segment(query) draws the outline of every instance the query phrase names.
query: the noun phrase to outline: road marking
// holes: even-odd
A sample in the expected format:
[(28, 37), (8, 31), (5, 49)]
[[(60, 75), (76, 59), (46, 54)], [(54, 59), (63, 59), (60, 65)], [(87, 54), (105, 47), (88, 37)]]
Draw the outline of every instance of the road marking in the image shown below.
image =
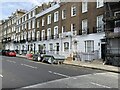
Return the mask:
[(52, 73), (56, 75), (62, 76), (67, 78), (71, 77), (70, 76), (59, 73), (50, 71), (47, 72)]
[(6, 61), (13, 63), (17, 63), (15, 61), (8, 60)]
[(0, 77), (2, 77), (4, 76), (0, 74)]
[(21, 65), (32, 68), (36, 69), (38, 68), (30, 65), (25, 64), (21, 64)]
[(111, 87), (99, 84), (98, 83), (90, 82), (91, 84), (99, 86), (105, 88), (111, 88)]

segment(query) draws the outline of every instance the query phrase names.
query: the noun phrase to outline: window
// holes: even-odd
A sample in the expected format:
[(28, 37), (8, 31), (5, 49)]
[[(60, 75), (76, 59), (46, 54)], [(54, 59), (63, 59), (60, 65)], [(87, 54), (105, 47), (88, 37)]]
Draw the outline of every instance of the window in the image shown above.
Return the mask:
[(65, 32), (66, 32), (65, 27), (66, 26), (62, 26), (62, 33)]
[(103, 31), (103, 23), (102, 18), (103, 20), (103, 15), (99, 15), (101, 16), (97, 16), (97, 32), (99, 32)]
[(47, 39), (50, 39), (51, 33), (51, 28), (48, 28), (47, 31)]
[(41, 32), (37, 31), (37, 40), (40, 36), (40, 33)]
[(76, 14), (76, 6), (72, 6), (71, 9), (71, 16), (75, 16)]
[(32, 28), (35, 28), (35, 20), (33, 20), (32, 23)]
[(66, 10), (64, 10), (66, 9), (62, 10), (62, 19), (66, 19)]
[(39, 28), (39, 24), (40, 24), (39, 20), (37, 20), (37, 28)]
[(31, 29), (31, 22), (28, 22), (28, 29)]
[(42, 40), (46, 39), (45, 38), (45, 30), (42, 30), (42, 34), (41, 37), (42, 35)]
[(76, 29), (76, 28), (75, 24), (71, 24), (71, 31), (75, 31)]
[(54, 38), (57, 38), (58, 34), (58, 26), (55, 26), (54, 29)]
[(42, 26), (46, 25), (45, 24), (45, 18), (43, 16), (42, 21)]
[[(119, 19), (115, 21), (115, 27), (120, 27), (120, 19)], [(114, 12), (114, 16), (119, 17), (120, 15), (120, 11), (116, 11), (118, 12)]]
[(25, 22), (27, 19), (27, 14), (25, 17)]
[(26, 31), (25, 33), (24, 31), (24, 39), (28, 38), (26, 37), (27, 35)]
[(87, 12), (88, 8), (87, 5), (88, 5), (87, 1), (83, 1), (82, 4), (82, 13)]
[(25, 30), (27, 26), (27, 22), (25, 25)]
[(88, 40), (86, 41), (85, 42), (85, 52), (93, 52), (94, 50), (94, 41), (92, 40)]
[(30, 16), (28, 16), (29, 18), (28, 19), (32, 18), (31, 17), (31, 13), (27, 14)]
[(31, 31), (28, 31), (28, 38), (31, 38)]
[(52, 14), (48, 15), (47, 22), (47, 24), (50, 24), (51, 22), (51, 15)]
[(57, 10), (54, 14), (54, 22), (57, 22), (59, 17), (59, 14)]
[(97, 0), (97, 8), (103, 7), (104, 5), (104, 0)]
[(33, 12), (33, 18), (35, 15), (35, 9)]
[(87, 19), (83, 20), (82, 21), (82, 34), (87, 34), (87, 30), (88, 26), (87, 23)]
[(32, 36), (34, 39), (35, 35), (35, 30), (33, 30), (32, 32)]
[(50, 48), (50, 51), (53, 51), (53, 44), (51, 43), (49, 44)]
[(69, 42), (65, 42), (64, 45), (64, 51), (70, 50), (69, 49)]

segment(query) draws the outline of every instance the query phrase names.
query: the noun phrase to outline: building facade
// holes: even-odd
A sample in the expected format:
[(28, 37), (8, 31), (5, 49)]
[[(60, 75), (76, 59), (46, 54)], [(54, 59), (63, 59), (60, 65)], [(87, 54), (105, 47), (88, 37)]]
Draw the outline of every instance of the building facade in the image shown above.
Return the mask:
[(116, 66), (120, 66), (120, 11), (119, 4), (120, 6), (120, 1), (118, 0), (118, 2), (114, 2), (114, 3), (109, 2), (105, 3), (106, 8), (105, 9), (105, 15), (104, 19), (105, 23), (105, 33), (106, 39), (105, 37), (106, 41), (106, 47), (105, 60), (107, 64), (116, 65)]
[(16, 12), (12, 13), (12, 15), (2, 22), (2, 34), (3, 32), (2, 37), (3, 48), (6, 49), (15, 50), (15, 46), (14, 41), (16, 38), (16, 22), (17, 18), (21, 17), (24, 13), (25, 15), (25, 11), (23, 10), (17, 10)]
[(105, 35), (104, 28), (104, 24), (102, 20), (103, 19), (104, 9), (104, 4), (102, 1), (101, 3), (95, 2), (74, 2), (58, 3), (52, 2), (54, 3), (43, 4), (40, 6), (34, 8), (30, 11), (29, 11), (16, 20), (16, 24), (15, 35), (16, 36), (14, 44), (15, 50), (19, 51), (20, 54), (25, 54), (30, 52), (34, 52), (34, 53), (43, 51), (46, 53), (53, 53), (63, 55), (67, 57), (71, 56), (74, 52), (82, 52), (86, 53), (91, 52), (96, 52), (96, 50), (99, 54), (98, 57), (100, 58), (102, 57), (102, 53), (101, 39), (103, 39)]

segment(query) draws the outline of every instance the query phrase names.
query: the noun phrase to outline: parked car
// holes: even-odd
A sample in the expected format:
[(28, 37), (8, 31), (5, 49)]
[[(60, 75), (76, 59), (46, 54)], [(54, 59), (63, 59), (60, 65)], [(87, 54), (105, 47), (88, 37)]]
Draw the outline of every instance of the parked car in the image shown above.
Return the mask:
[(16, 57), (16, 52), (14, 51), (9, 51), (8, 54), (8, 56), (15, 57)]
[(43, 56), (43, 60), (41, 61), (46, 62), (47, 62), (51, 64), (60, 64), (58, 63), (62, 64), (64, 62), (65, 58), (64, 56), (56, 54), (44, 54)]
[(8, 56), (8, 54), (10, 50), (2, 50), (2, 55), (7, 56)]
[(41, 61), (42, 57), (41, 58), (41, 54), (33, 54), (33, 60), (36, 61)]

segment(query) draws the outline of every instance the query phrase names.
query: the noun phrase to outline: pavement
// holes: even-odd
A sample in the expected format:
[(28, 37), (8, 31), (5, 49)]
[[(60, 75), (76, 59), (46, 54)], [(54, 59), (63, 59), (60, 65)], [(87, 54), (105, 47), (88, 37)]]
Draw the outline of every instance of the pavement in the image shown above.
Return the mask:
[[(95, 69), (108, 71), (118, 73), (120, 73), (120, 67), (118, 67), (110, 65), (105, 65), (97, 60), (94, 60), (94, 62), (90, 62), (76, 61), (66, 60), (65, 59), (64, 64), (69, 65), (77, 66), (82, 67)], [(17, 57), (27, 58), (26, 57), (26, 56), (21, 55), (17, 55)], [(97, 61), (97, 62), (96, 63), (96, 61)]]

